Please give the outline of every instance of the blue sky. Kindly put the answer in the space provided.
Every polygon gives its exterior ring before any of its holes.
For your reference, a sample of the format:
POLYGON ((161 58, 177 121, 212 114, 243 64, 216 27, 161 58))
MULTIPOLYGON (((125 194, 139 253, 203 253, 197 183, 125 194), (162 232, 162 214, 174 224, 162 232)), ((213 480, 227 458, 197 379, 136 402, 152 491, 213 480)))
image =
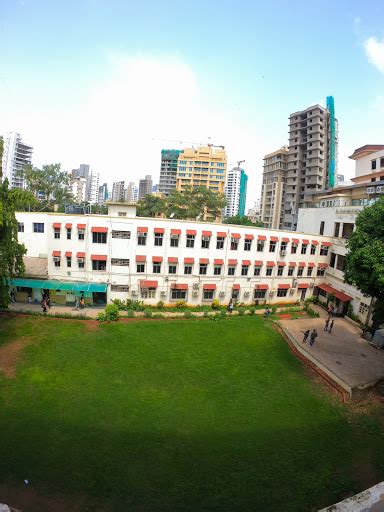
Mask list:
POLYGON ((324 104, 326 95, 334 95, 340 133, 339 172, 351 176, 354 164, 346 158, 356 147, 369 143, 383 143, 384 89, 384 3, 380 0, 355 1, 337 0, 320 2, 271 0, 267 2, 242 0, 171 1, 78 0, 74 1, 2 0, 0 8, 0 132, 19 131, 25 140, 34 145, 35 165, 59 161, 68 170, 82 163, 90 163, 108 183, 118 179, 134 181, 149 173, 158 181, 160 151, 161 147, 181 147, 176 141, 212 142, 226 145, 229 163, 243 158, 249 178, 249 207, 259 195, 263 155, 287 143, 288 114, 316 103, 324 104))

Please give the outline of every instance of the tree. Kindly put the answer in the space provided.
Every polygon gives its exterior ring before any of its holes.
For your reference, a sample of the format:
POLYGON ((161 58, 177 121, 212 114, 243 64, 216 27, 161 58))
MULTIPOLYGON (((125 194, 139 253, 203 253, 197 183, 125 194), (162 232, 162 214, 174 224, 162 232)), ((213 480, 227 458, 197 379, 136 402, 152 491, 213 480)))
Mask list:
POLYGON ((161 214, 165 213, 166 208, 166 204, 164 198, 156 196, 151 194, 147 194, 138 201, 137 206, 137 215, 141 217, 154 217, 161 214))
POLYGON ((22 189, 15 188, 10 190, 9 194, 14 204, 16 211, 27 211, 34 210, 38 206, 39 202, 31 191, 22 189))
POLYGON ((249 226, 258 227, 264 227, 263 223, 256 221, 254 224, 248 217, 244 216, 241 216, 238 215, 230 217, 226 217, 223 222, 226 224, 232 224, 249 226))
POLYGON ((24 271, 23 255, 27 252, 24 245, 18 243, 17 234, 17 222, 15 214, 15 206, 16 196, 11 194, 9 188, 7 179, 2 180, 2 169, 1 165, 3 150, 3 140, 0 136, 0 309, 7 309, 9 302, 9 280, 18 275, 21 275, 24 271))
MULTIPOLYGON (((372 330, 375 331, 384 320, 384 198, 382 198, 371 206, 366 208, 359 213, 356 220, 356 228, 348 240, 347 244, 348 252, 346 256, 346 264, 344 276, 346 282, 355 286, 360 289, 363 293, 369 295, 375 299, 372 330)), ((369 313, 366 320, 369 321, 369 313)))
POLYGON ((61 164, 54 164, 44 165, 41 169, 34 167, 31 165, 26 165, 21 172, 21 175, 25 182, 27 189, 33 193, 37 199, 40 195, 44 197, 41 202, 51 206, 53 203, 62 204, 71 200, 71 195, 68 190, 69 180, 68 174, 64 171, 61 170, 61 164))
POLYGON ((221 217, 221 211, 226 205, 226 199, 223 194, 214 192, 204 187, 187 187, 181 192, 173 189, 167 199, 167 212, 168 216, 172 213, 174 213, 175 218, 193 220, 199 217, 203 220, 214 220, 218 217, 221 217))

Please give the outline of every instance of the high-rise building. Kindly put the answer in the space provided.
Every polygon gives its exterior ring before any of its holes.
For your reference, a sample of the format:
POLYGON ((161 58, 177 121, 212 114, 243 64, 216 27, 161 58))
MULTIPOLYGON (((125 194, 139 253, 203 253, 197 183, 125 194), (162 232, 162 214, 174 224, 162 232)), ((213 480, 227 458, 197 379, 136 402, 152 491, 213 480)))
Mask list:
POLYGON ((224 211, 224 216, 229 217, 239 215, 241 218, 245 213, 245 209, 248 177, 243 169, 238 166, 228 171, 225 189, 225 194, 227 201, 227 205, 224 211))
POLYGON ((95 204, 98 203, 99 183, 99 173, 93 172, 95 171, 91 171, 88 177, 87 182, 87 186, 86 195, 87 201, 91 203, 91 204, 95 204))
POLYGON ((298 209, 305 206, 305 195, 321 189, 331 188, 335 186, 337 170, 337 121, 334 114, 334 102, 331 95, 327 100, 327 108, 318 105, 314 105, 304 110, 293 113, 289 118, 289 144, 288 167, 286 178, 286 190, 285 195, 283 228, 296 229, 298 209))
POLYGON ((71 179, 69 189, 74 199, 78 204, 83 203, 86 201, 86 193, 87 179, 83 177, 79 177, 77 178, 73 178, 71 179))
POLYGON ((99 186, 98 197, 98 204, 102 206, 103 205, 107 202, 108 198, 108 187, 107 183, 102 184, 104 185, 99 186))
POLYGON ((259 221, 260 221, 261 215, 261 213, 260 198, 259 198, 255 200, 255 203, 253 207, 248 209, 247 217, 248 217, 251 222, 255 223, 259 221))
POLYGON ((159 191, 168 196, 171 190, 176 188, 176 181, 178 158, 181 151, 173 149, 163 149, 161 152, 161 164, 159 184, 159 191))
POLYGON ((25 188, 24 180, 21 174, 24 165, 31 164, 33 148, 30 146, 22 142, 21 135, 14 132, 9 132, 4 138, 4 143, 2 165, 3 179, 7 178, 9 183, 10 188, 25 188))
POLYGON ((285 146, 275 151, 264 156, 262 189, 260 203, 261 215, 261 222, 268 228, 277 229, 282 226, 283 221, 285 194, 285 185, 287 170, 289 149, 285 146))
POLYGON ((151 175, 146 175, 145 178, 140 180, 139 183, 139 193, 138 197, 139 199, 145 196, 145 195, 152 194, 152 188, 153 184, 151 175))
POLYGON ((224 146, 220 146, 220 149, 214 149, 212 145, 200 146, 197 149, 193 148, 187 148, 181 151, 178 159, 178 163, 176 179, 176 189, 182 192, 185 188, 190 186, 194 187, 203 186, 215 192, 224 193, 226 176, 227 160, 226 154, 224 146))
POLYGON ((112 193, 111 200, 115 202, 123 202, 125 199, 125 181, 121 181, 119 182, 114 182, 112 188, 112 193))
POLYGON ((128 202, 137 202, 138 198, 138 188, 135 184, 134 182, 129 182, 129 183, 126 189, 125 190, 125 201, 128 202))

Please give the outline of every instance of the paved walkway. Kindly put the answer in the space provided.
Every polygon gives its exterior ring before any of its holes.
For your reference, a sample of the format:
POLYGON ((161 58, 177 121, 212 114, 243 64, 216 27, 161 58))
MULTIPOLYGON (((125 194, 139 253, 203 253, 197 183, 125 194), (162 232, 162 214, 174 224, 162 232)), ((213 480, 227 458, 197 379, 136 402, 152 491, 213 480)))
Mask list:
MULTIPOLYGON (((75 308, 70 306, 53 305, 49 310, 48 308, 48 313, 53 314, 57 313, 60 314, 70 314, 74 316, 79 314, 86 315, 90 317, 95 318, 100 311, 104 311, 104 306, 97 307, 97 306, 90 307, 86 307, 83 309, 77 311, 75 308)), ((10 304, 8 308, 12 311, 16 311, 37 312, 42 313, 42 308, 40 304, 18 303, 15 304, 10 304)))
POLYGON ((384 377, 384 351, 380 351, 373 347, 365 340, 361 338, 361 330, 342 318, 335 318, 332 333, 324 332, 326 314, 324 310, 314 307, 321 314, 321 318, 305 318, 294 320, 279 320, 279 324, 287 334, 299 352, 311 361, 345 389, 349 392, 350 396, 355 392, 373 385, 384 377), (308 343, 302 343, 303 336, 302 331, 317 328, 318 336, 312 348, 308 343))

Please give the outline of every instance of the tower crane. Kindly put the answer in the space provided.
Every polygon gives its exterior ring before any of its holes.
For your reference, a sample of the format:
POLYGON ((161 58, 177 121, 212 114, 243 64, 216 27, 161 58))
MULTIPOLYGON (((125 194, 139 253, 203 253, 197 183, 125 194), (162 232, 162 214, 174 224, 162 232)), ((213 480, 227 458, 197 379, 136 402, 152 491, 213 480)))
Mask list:
MULTIPOLYGON (((204 146, 205 145, 209 147, 215 147, 220 148, 224 150, 226 146, 222 145, 216 145, 210 142, 207 143, 192 141, 179 140, 171 139, 164 139, 153 137, 152 140, 156 140, 166 142, 171 142, 178 143, 184 145, 188 144, 204 146)), ((210 137, 208 137, 209 141, 210 141, 210 137)))

